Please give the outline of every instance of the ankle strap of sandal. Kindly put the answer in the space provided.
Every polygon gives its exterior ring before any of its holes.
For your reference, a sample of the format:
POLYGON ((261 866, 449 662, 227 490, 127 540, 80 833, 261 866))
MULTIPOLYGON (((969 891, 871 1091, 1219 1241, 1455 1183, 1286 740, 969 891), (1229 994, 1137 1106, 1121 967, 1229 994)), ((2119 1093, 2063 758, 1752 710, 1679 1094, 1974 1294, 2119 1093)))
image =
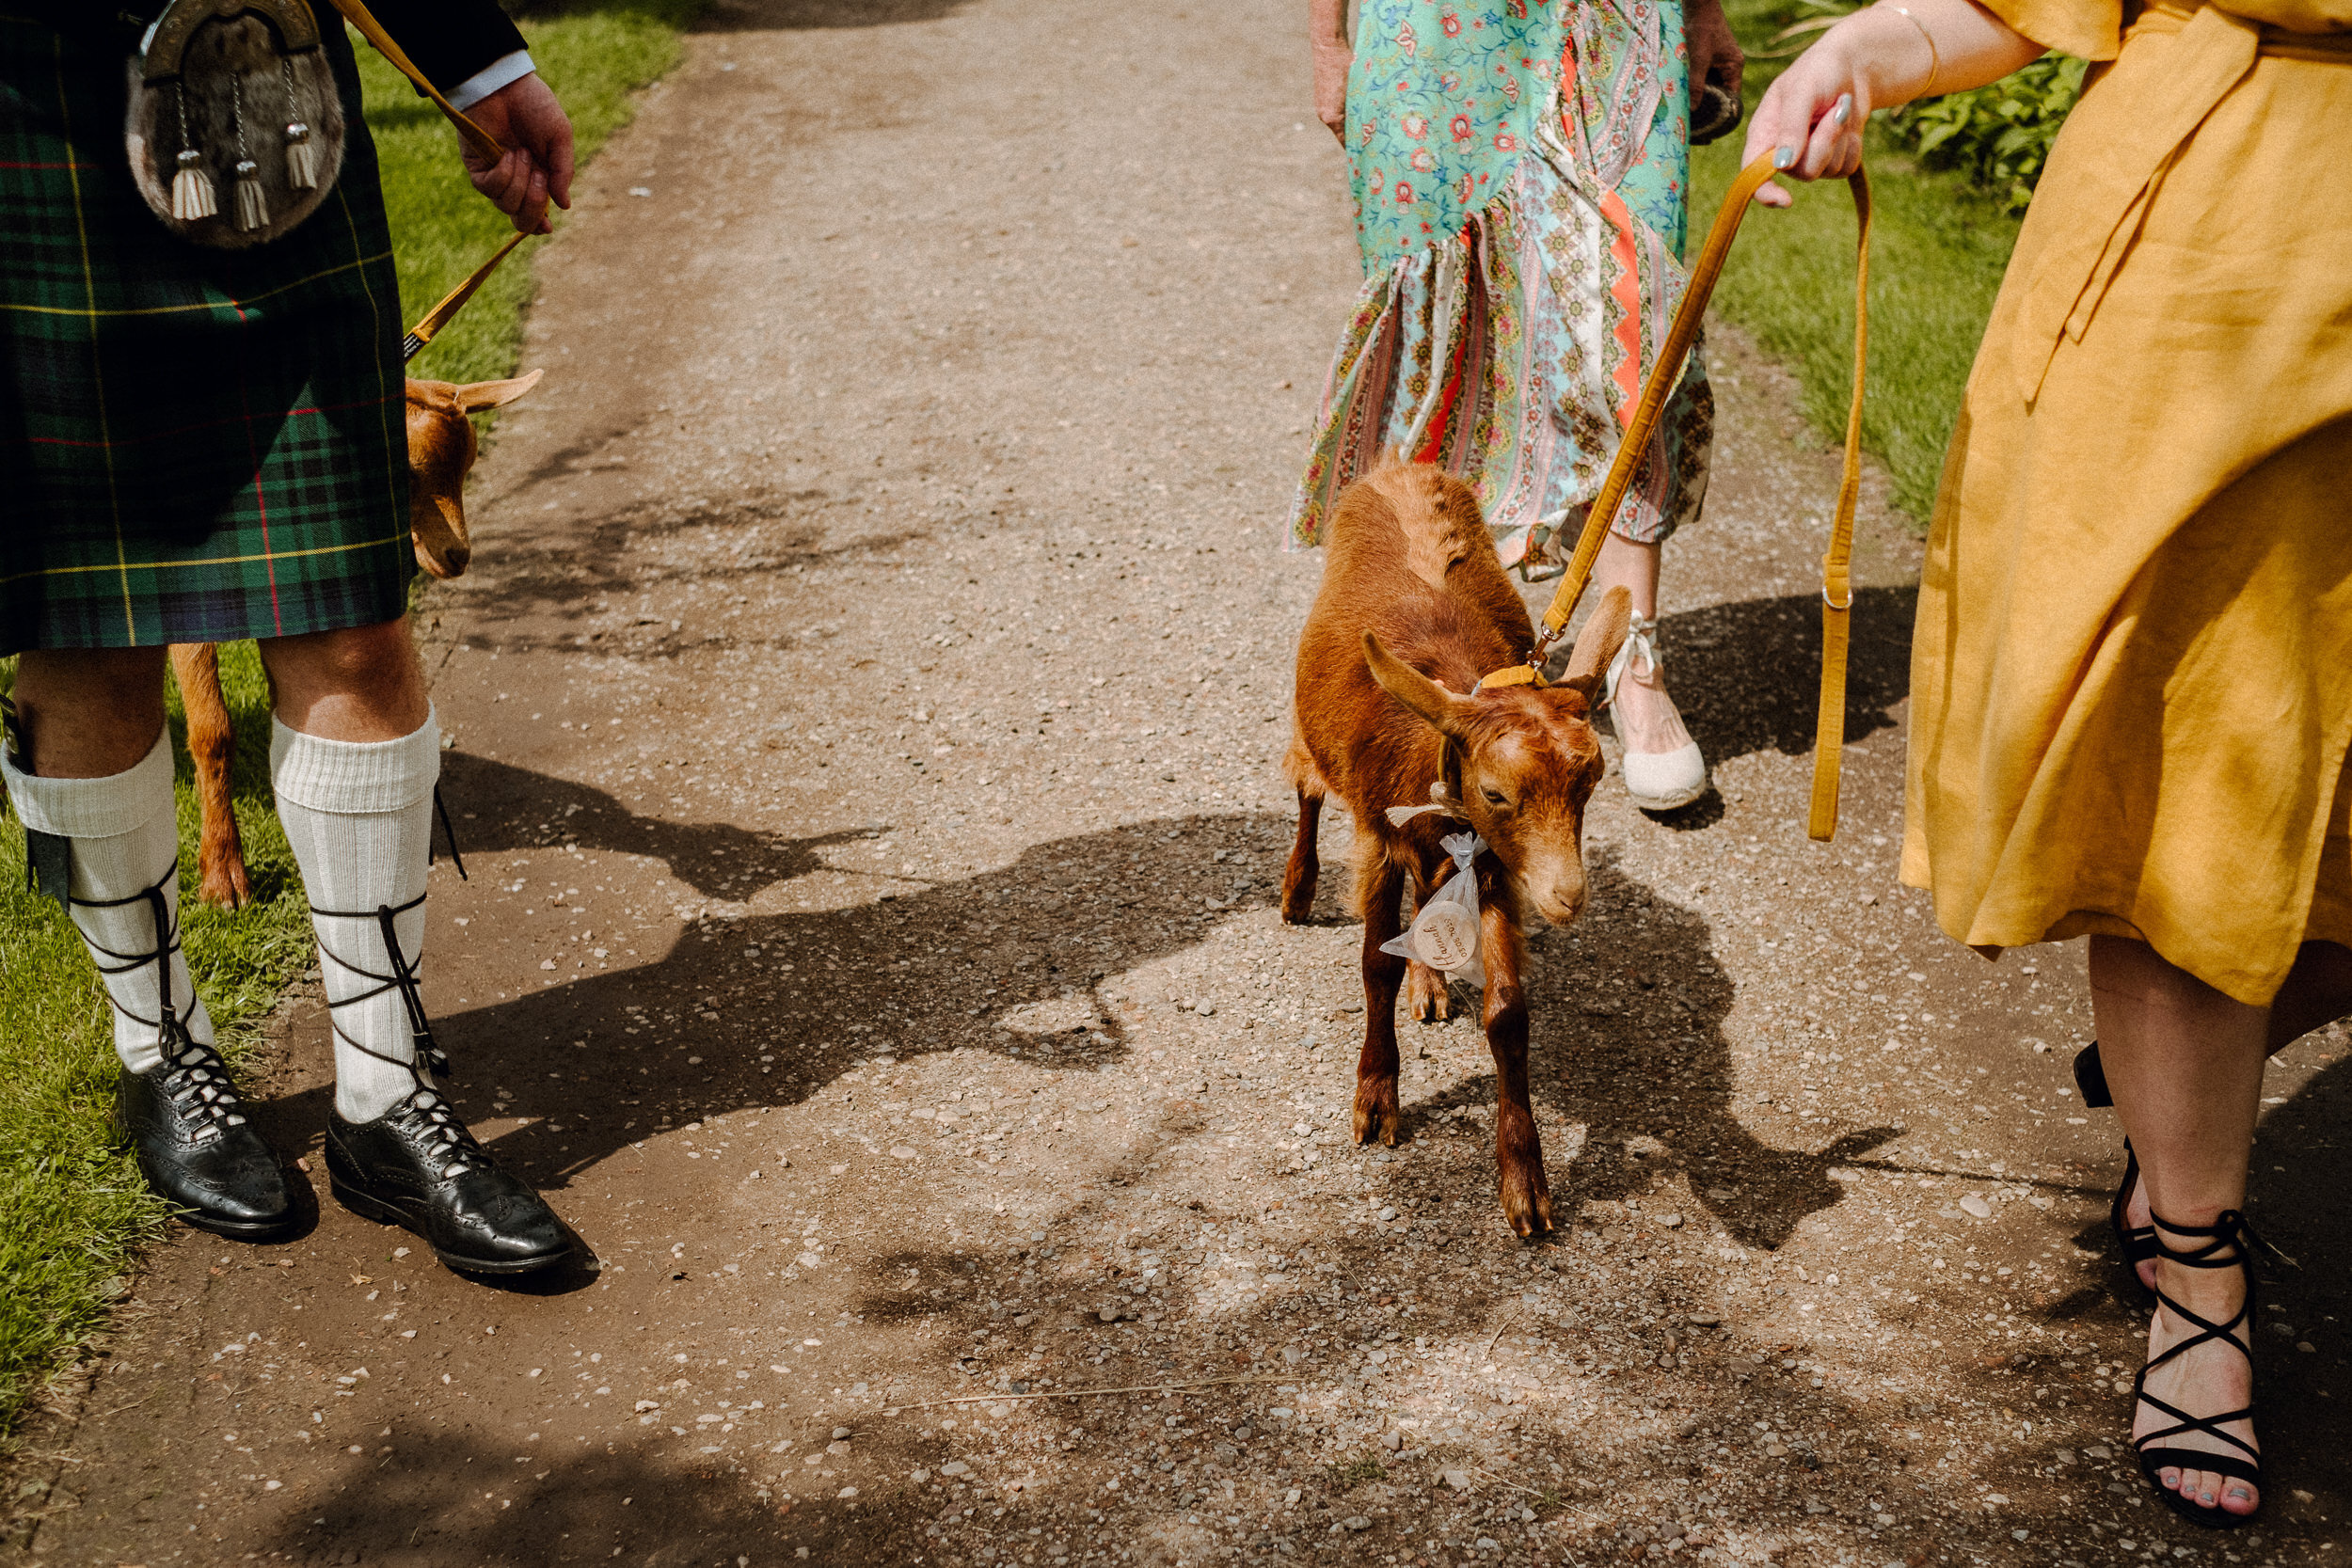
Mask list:
POLYGON ((2299 1267, 2293 1259, 2262 1238, 2241 1210, 2223 1211, 2210 1226, 2193 1226, 2170 1222, 2151 1209, 2150 1214, 2161 1256, 2169 1261, 2189 1268, 2250 1267, 2256 1260, 2286 1267, 2299 1267), (2171 1246, 2166 1237, 2204 1238, 2200 1244, 2184 1249, 2171 1246))

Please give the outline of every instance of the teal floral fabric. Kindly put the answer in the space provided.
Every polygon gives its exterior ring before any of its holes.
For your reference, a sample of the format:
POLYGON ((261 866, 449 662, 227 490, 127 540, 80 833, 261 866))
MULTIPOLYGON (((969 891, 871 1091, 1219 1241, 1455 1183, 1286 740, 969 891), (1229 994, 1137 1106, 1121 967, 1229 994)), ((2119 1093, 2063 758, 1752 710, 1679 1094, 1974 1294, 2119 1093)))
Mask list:
MULTIPOLYGON (((1513 168, 1533 148, 1532 121, 1552 103, 1576 0, 1363 0, 1349 87, 1347 132, 1359 245, 1367 274, 1384 270, 1402 256, 1458 233, 1470 215, 1507 187, 1513 168)), ((1684 242, 1688 175, 1688 61, 1679 0, 1656 5, 1658 32, 1671 43, 1656 60, 1656 104, 1645 128, 1640 155, 1616 187, 1630 208, 1679 255, 1684 242)), ((1587 69, 1602 73, 1648 68, 1619 54, 1587 62, 1587 69)))
MULTIPOLYGON (((1556 574, 1582 527, 1681 296, 1687 198, 1688 59, 1679 0, 1363 0, 1345 124, 1365 286, 1341 337, 1291 521, 1290 544, 1311 546, 1342 489, 1391 455, 1439 465, 1468 480, 1479 497, 1503 562, 1532 578, 1556 574)), ((1711 456, 1712 404, 1702 355, 1694 350, 1611 526, 1621 537, 1657 543, 1699 511, 1711 456)))

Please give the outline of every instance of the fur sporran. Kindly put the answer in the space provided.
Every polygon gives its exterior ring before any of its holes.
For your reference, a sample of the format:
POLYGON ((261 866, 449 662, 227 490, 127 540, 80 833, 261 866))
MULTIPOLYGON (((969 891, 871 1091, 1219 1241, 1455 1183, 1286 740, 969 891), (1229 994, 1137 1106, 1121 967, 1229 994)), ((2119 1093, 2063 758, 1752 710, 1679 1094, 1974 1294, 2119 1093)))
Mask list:
POLYGON ((131 170, 143 198, 170 231, 199 245, 233 249, 262 245, 292 230, 319 207, 342 171, 346 126, 341 98, 314 15, 306 0, 172 0, 132 59, 126 135, 131 170))

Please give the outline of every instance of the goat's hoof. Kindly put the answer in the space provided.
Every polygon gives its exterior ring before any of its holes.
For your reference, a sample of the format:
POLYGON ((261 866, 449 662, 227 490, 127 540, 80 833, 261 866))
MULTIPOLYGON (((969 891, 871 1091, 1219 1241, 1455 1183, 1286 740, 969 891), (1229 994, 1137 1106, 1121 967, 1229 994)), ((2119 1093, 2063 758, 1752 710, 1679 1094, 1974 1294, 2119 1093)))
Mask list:
POLYGON ((200 863, 198 895, 202 903, 231 910, 239 909, 253 900, 246 867, 240 857, 222 863, 200 863))
POLYGON ((1373 1082, 1360 1085, 1355 1101, 1353 1121, 1355 1142, 1359 1145, 1371 1144, 1376 1136, 1384 1146, 1393 1148, 1398 1140, 1401 1118, 1394 1080, 1382 1083, 1373 1082))
POLYGON ((1531 1174, 1524 1171, 1506 1171, 1502 1179, 1500 1196, 1506 1218, 1520 1240, 1532 1240, 1552 1229, 1551 1211, 1548 1187, 1539 1168, 1531 1174))
POLYGON ((1451 992, 1445 975, 1417 961, 1409 964, 1406 981, 1406 993, 1409 1015, 1417 1021, 1427 1022, 1444 1021, 1453 1015, 1451 992))
POLYGON ((1317 879, 1311 875, 1295 881, 1286 880, 1281 899, 1281 919, 1286 925, 1303 925, 1310 920, 1317 888, 1317 879))

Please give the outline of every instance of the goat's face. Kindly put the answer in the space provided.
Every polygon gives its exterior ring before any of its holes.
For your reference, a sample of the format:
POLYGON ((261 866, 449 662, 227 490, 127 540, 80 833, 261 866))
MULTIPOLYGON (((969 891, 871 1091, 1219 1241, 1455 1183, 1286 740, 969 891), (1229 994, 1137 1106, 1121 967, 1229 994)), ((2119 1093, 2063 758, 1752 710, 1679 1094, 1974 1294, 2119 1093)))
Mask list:
POLYGON ((1548 688, 1508 687, 1466 696, 1456 694, 1394 657, 1368 631, 1363 639, 1370 670, 1384 689, 1446 736, 1457 808, 1490 847, 1535 908, 1551 923, 1565 927, 1580 916, 1589 891, 1580 851, 1583 811, 1606 767, 1590 715, 1606 668, 1628 632, 1629 605, 1624 589, 1607 594, 1580 636, 1564 680, 1548 688))
POLYGON ((406 382, 406 432, 410 470, 412 544, 420 567, 437 578, 462 576, 470 561, 469 532, 464 512, 463 485, 479 451, 469 415, 514 402, 536 385, 544 371, 511 380, 461 385, 411 379, 406 382))

